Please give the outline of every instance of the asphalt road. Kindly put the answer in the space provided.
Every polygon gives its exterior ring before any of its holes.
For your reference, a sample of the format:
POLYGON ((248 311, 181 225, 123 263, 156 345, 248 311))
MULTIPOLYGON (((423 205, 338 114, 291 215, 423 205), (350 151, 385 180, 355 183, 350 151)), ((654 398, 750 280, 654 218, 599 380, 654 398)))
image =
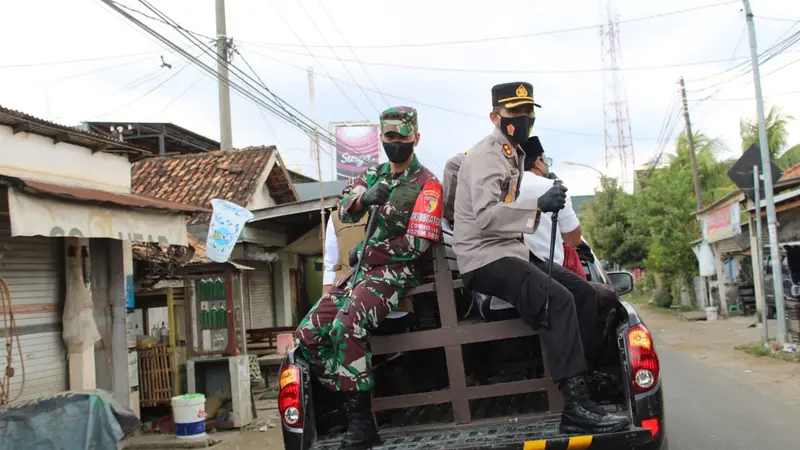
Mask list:
POLYGON ((800 413, 772 398, 756 392, 748 382, 742 379, 747 373, 731 373, 717 368, 706 361, 696 359, 685 353, 662 344, 659 348, 665 391, 666 425, 671 450, 774 450, 796 448, 798 440, 798 418, 800 413))

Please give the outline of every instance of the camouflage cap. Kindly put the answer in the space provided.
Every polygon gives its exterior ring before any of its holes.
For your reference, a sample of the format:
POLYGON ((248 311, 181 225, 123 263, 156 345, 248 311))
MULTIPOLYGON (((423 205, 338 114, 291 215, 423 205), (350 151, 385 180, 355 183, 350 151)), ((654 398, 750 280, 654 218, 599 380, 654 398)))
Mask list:
POLYGON ((396 107, 391 107, 385 110, 380 114, 381 134, 384 135, 389 132, 396 132, 404 136, 409 136, 417 132, 417 112, 415 108, 404 106, 398 106, 396 107))

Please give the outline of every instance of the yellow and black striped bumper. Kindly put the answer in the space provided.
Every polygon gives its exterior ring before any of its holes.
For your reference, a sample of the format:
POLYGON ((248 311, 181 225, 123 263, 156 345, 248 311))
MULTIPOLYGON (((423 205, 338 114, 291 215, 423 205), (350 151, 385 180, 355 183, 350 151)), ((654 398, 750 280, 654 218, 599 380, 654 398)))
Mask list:
POLYGON ((524 442, 523 450, 583 450, 592 448, 593 436, 589 435, 587 436, 578 436, 562 439, 539 440, 531 441, 524 442))
POLYGON ((584 450, 588 449, 595 450, 625 450, 633 448, 633 446, 648 442, 652 437, 649 431, 640 428, 628 431, 606 434, 549 438, 551 439, 526 441, 521 447, 522 450, 584 450))

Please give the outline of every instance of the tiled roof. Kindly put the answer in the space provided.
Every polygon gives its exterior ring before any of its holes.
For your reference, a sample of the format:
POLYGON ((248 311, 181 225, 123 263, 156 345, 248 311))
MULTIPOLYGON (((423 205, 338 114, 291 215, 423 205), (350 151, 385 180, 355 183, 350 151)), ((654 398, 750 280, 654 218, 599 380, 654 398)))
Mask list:
POLYGON ((783 175, 781 177, 778 181, 784 181, 795 178, 800 177, 800 162, 788 168, 783 171, 783 175))
POLYGON ((93 153, 99 151, 132 156, 144 155, 146 151, 142 148, 116 139, 60 124, 55 123, 18 111, 0 105, 0 125, 5 125, 11 127, 14 134, 25 132, 52 138, 54 144, 64 142, 91 149, 93 153))

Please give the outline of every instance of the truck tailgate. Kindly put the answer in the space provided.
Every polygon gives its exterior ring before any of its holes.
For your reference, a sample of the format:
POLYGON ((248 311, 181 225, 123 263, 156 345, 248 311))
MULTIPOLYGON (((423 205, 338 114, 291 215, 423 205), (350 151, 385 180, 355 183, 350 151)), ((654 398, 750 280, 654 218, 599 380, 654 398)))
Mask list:
MULTIPOLYGON (((376 450, 432 449, 462 450, 471 449, 516 450, 579 450, 583 449, 602 450, 626 450, 637 444, 647 443, 651 436, 650 431, 642 428, 633 428, 624 432, 584 436, 559 436, 558 432, 559 418, 521 421, 517 423, 496 424, 470 427, 438 429, 427 431, 412 431, 399 428, 380 431, 384 444, 372 448, 376 450)), ((340 438, 318 442, 310 448, 314 450, 336 450, 340 443, 340 438)))

